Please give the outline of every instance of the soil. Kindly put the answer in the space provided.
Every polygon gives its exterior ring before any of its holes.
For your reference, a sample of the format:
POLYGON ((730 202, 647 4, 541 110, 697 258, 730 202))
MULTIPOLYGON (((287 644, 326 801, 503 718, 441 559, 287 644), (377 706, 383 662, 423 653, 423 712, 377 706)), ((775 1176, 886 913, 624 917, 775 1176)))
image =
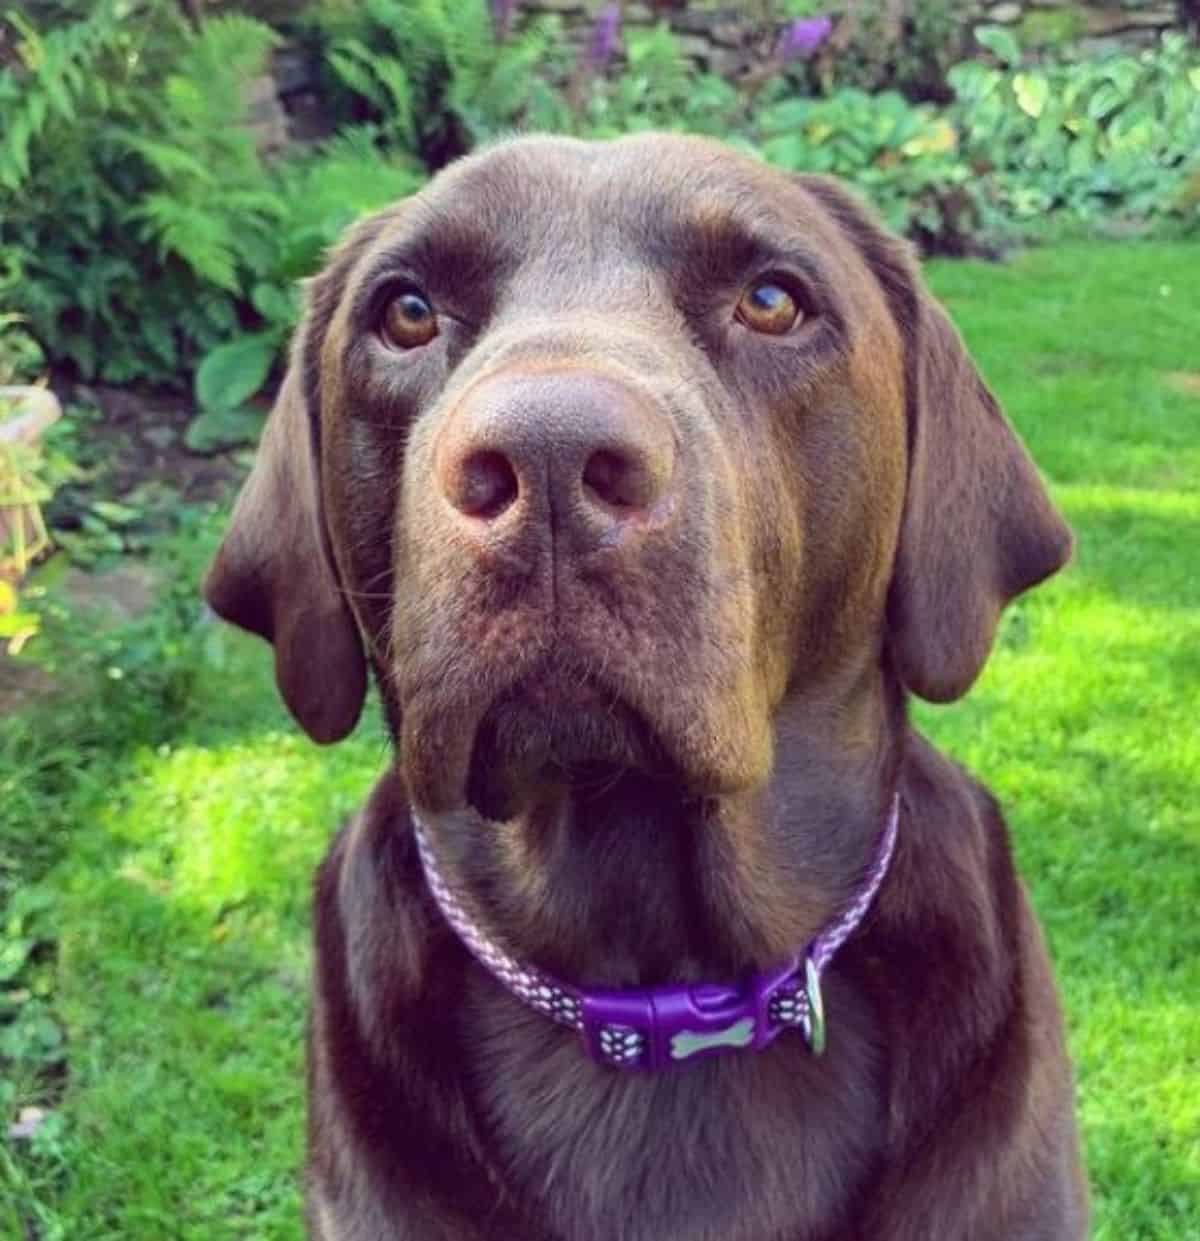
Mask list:
POLYGON ((157 394, 113 387, 80 385, 63 395, 64 403, 89 404, 102 410, 103 420, 96 425, 98 457, 105 462, 103 497, 117 500, 149 480, 168 482, 185 503, 201 503, 224 499, 245 475, 245 465, 237 460, 242 453, 230 452, 206 456, 196 455, 185 446, 184 433, 196 410, 189 398, 171 394, 157 394))

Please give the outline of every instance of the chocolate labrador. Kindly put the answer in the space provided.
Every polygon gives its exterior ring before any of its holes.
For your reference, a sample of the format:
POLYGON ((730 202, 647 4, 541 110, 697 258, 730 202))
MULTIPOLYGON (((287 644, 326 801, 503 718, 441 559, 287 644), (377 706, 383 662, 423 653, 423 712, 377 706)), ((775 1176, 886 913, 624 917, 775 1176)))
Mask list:
POLYGON ((500 144, 450 166, 421 193, 354 227, 315 281, 278 402, 205 589, 218 614, 272 641, 279 691, 313 739, 335 742, 355 726, 372 670, 396 752, 365 808, 339 833, 317 877, 315 993, 309 1048, 308 1228, 321 1241, 1068 1241, 1085 1236, 1086 1208, 1062 1024, 1048 958, 994 801, 978 782, 932 749, 906 720, 908 694, 943 703, 966 693, 987 657, 1002 606, 1067 560, 1071 536, 949 321, 925 291, 908 248, 833 181, 786 175, 707 140, 646 134, 606 144, 534 137, 500 144))

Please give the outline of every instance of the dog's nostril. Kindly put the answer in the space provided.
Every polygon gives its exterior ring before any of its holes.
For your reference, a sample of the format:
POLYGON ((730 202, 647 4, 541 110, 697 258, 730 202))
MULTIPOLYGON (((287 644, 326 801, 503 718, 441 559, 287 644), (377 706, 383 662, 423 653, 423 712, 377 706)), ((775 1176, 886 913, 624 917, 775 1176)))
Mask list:
POLYGON ((465 514, 490 520, 499 516, 516 500, 519 488, 516 474, 511 464, 502 453, 491 451, 480 451, 471 454, 461 463, 452 500, 456 507, 465 514))
POLYGON ((633 459, 620 453, 607 450, 598 450, 589 457, 582 474, 585 491, 611 508, 628 509, 644 509, 651 505, 655 497, 655 481, 651 471, 633 459))

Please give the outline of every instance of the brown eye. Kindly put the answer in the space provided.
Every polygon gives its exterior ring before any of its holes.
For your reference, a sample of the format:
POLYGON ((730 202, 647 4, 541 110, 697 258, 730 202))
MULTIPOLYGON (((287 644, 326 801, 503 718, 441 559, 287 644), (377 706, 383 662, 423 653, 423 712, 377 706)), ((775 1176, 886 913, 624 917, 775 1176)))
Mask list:
POLYGON ((803 315, 793 295, 779 285, 770 281, 763 281, 748 288, 739 300, 735 315, 740 322, 754 331, 771 335, 783 335, 790 331, 803 315))
POLYGON ((392 299, 385 308, 381 330, 385 341, 394 348, 409 349, 427 345, 438 333, 437 317, 430 303, 421 295, 411 290, 400 294, 392 299))

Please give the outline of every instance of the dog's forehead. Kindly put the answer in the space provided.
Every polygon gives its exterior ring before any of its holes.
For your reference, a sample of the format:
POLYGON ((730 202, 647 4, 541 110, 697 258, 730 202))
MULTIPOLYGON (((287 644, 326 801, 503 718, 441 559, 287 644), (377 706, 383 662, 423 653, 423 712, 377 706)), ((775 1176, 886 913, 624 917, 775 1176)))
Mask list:
POLYGON ((399 232, 428 245, 479 250, 493 267, 511 269, 541 258, 547 266, 582 266, 589 258, 669 265, 684 256, 706 252, 713 261, 749 248, 751 242, 773 242, 785 248, 829 255, 838 245, 837 229, 819 205, 785 174, 716 142, 656 133, 602 143, 547 137, 519 139, 500 144, 450 166, 413 199, 399 232))

